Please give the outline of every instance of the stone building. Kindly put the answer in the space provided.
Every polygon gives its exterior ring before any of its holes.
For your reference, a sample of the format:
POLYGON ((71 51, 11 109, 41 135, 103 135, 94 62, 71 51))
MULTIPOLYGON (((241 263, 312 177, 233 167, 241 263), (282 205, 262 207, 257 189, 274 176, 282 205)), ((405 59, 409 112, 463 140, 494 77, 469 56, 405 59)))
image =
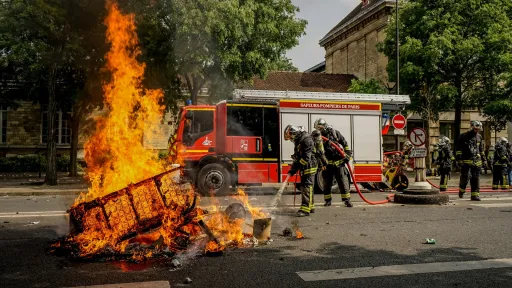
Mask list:
MULTIPOLYGON (((356 7, 321 39, 318 44, 325 49, 325 73, 334 73, 353 74, 360 79, 369 80, 373 78, 381 81, 383 85, 391 91, 395 85, 389 82, 386 69, 388 58, 377 50, 377 44, 385 39, 388 25, 395 7, 395 0, 370 0, 363 1, 356 7)), ((496 132, 491 130, 489 124, 479 113, 477 109, 462 111, 461 133, 468 130, 470 120, 480 120, 484 125, 483 135, 486 146, 493 145, 498 137, 507 137, 507 131, 496 132)), ((430 123, 430 144, 436 143, 439 135, 449 136, 453 140, 454 134, 454 112, 442 113, 439 121, 435 123, 430 123)), ((384 147, 385 151, 396 150, 406 140, 406 136, 391 136, 395 131, 390 131, 391 135, 384 137, 384 147)), ((408 118, 407 133, 415 127, 425 127, 426 123, 417 115, 412 115, 408 118)), ((322 62, 309 70, 321 72, 322 62)))

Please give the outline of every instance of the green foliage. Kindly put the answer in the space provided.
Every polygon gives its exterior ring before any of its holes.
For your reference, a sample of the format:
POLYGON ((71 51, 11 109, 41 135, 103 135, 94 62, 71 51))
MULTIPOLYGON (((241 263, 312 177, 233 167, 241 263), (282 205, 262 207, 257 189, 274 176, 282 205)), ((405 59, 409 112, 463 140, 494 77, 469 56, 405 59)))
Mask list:
POLYGON ((352 79, 351 82, 350 89, 349 87, 348 92, 352 93, 373 94, 388 94, 388 91, 378 80, 374 79, 366 80, 352 79))
MULTIPOLYGON (((0 172, 9 173, 34 172, 40 172, 38 171, 44 172, 46 171, 47 163, 46 158, 42 156, 38 155, 39 156, 26 156, 8 157, 0 158, 0 172)), ((62 172, 69 172, 70 160, 68 156, 57 157, 57 171, 62 172)))
POLYGON ((498 131, 501 131, 505 129, 508 122, 512 121, 512 101, 508 100, 498 100, 489 103, 483 108, 482 113, 485 117, 487 117, 494 129, 498 131))
POLYGON ((272 71, 282 71, 299 72, 298 68, 294 66, 291 60, 285 56, 283 54, 280 59, 279 59, 274 62, 269 70, 272 71))
MULTIPOLYGON (((457 1, 443 0, 438 1, 422 0, 402 1, 399 18, 400 38, 400 85, 401 93, 410 95, 413 103, 410 109, 418 113, 426 120, 437 120, 440 112, 455 108, 456 112, 455 134, 457 138, 460 128, 461 111, 464 107, 473 106, 477 103, 485 104, 490 91, 496 90, 504 73, 511 71, 512 63, 512 24, 510 16, 512 12, 512 2, 508 0, 461 0, 457 1)), ((395 35, 395 20, 394 16, 388 28, 386 40, 380 45, 380 50, 389 58, 388 69, 390 81, 395 81, 395 35)))
POLYGON ((198 92, 204 87, 217 89, 216 83, 225 81, 232 83, 250 80, 255 74, 264 77, 268 71, 279 69, 292 69, 283 57, 286 51, 298 44, 298 38, 304 34, 306 21, 295 18, 298 8, 293 5, 290 0, 277 1, 273 0, 221 0, 217 1, 201 0, 192 1, 172 0, 147 0, 143 1, 134 1, 129 5, 136 13, 140 29, 141 41, 145 48, 145 59, 151 59, 150 64, 166 72, 166 79, 181 79, 173 84, 184 84, 191 96, 192 102, 196 105, 198 92))

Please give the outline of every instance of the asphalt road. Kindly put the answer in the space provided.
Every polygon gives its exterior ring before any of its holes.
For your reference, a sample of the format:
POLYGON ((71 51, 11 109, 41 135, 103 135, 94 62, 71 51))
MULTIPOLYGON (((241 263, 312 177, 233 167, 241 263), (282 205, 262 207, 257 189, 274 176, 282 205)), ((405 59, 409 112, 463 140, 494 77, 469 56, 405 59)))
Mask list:
MULTIPOLYGON (((306 238, 301 240, 281 236, 281 231, 292 224, 297 207, 293 208, 293 195, 283 195, 284 206, 276 211, 272 229, 273 243, 255 248, 231 249, 218 257, 182 255, 183 267, 172 272, 168 263, 131 264, 124 262, 98 262, 90 263, 76 262, 44 253, 49 241, 66 234, 68 229, 65 211, 74 200, 74 196, 0 197, 0 287, 70 287, 154 281, 163 281, 173 287, 385 287, 510 287, 512 282, 512 251, 511 247, 512 225, 512 193, 484 194, 483 201, 477 203, 451 196, 452 201, 448 205, 436 206, 411 206, 392 203, 378 206, 369 206, 353 195, 355 208, 344 208, 335 194, 335 205, 327 208, 320 206, 311 217, 299 218, 299 225, 306 238), (498 261, 505 268, 492 268, 487 259, 507 259, 498 261), (426 238, 436 238, 436 245, 424 244, 426 238), (191 284, 183 284, 186 277, 192 278, 191 284), (348 275, 348 279, 333 279, 340 275, 348 275), (406 266, 402 265, 436 263, 432 265, 406 266), (334 272, 324 271, 331 269, 348 269, 334 272), (300 272, 322 270, 314 274, 300 272), (328 280, 319 280, 323 274, 328 280), (400 265, 392 267, 381 266, 400 265)), ((254 194, 249 196, 253 205, 266 207, 273 200, 271 195, 254 194)), ((384 199, 386 194, 365 194, 373 200, 384 199)), ((229 197, 220 197, 219 200, 223 206, 230 202, 229 197)), ((212 199, 203 199, 202 204, 208 206, 212 199)), ((323 196, 317 195, 316 202, 321 204, 323 196)), ((139 283, 129 287, 143 287, 139 283)))

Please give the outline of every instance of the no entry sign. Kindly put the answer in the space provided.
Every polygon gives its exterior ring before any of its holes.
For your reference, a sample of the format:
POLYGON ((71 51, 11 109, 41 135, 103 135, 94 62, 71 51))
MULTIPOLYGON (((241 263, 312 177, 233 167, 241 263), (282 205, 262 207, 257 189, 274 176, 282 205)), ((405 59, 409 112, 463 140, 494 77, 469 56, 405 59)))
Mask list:
POLYGON ((392 124, 395 129, 404 129, 406 126, 406 119, 403 115, 399 114, 397 114, 393 117, 392 122, 392 124))
POLYGON ((425 130, 421 128, 415 128, 410 132, 409 137, 409 139, 411 143, 415 146, 421 146, 425 144, 427 136, 425 130))

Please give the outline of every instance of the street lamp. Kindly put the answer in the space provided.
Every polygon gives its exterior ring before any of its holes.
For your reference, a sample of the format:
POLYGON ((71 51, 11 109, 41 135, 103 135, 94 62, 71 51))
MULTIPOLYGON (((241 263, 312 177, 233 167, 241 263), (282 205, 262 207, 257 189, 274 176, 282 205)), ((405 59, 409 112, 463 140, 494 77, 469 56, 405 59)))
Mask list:
POLYGON ((400 74, 399 65, 399 28, 398 24, 399 18, 399 13, 398 0, 396 0, 396 89, 396 94, 398 95, 400 94, 399 81, 400 74))

